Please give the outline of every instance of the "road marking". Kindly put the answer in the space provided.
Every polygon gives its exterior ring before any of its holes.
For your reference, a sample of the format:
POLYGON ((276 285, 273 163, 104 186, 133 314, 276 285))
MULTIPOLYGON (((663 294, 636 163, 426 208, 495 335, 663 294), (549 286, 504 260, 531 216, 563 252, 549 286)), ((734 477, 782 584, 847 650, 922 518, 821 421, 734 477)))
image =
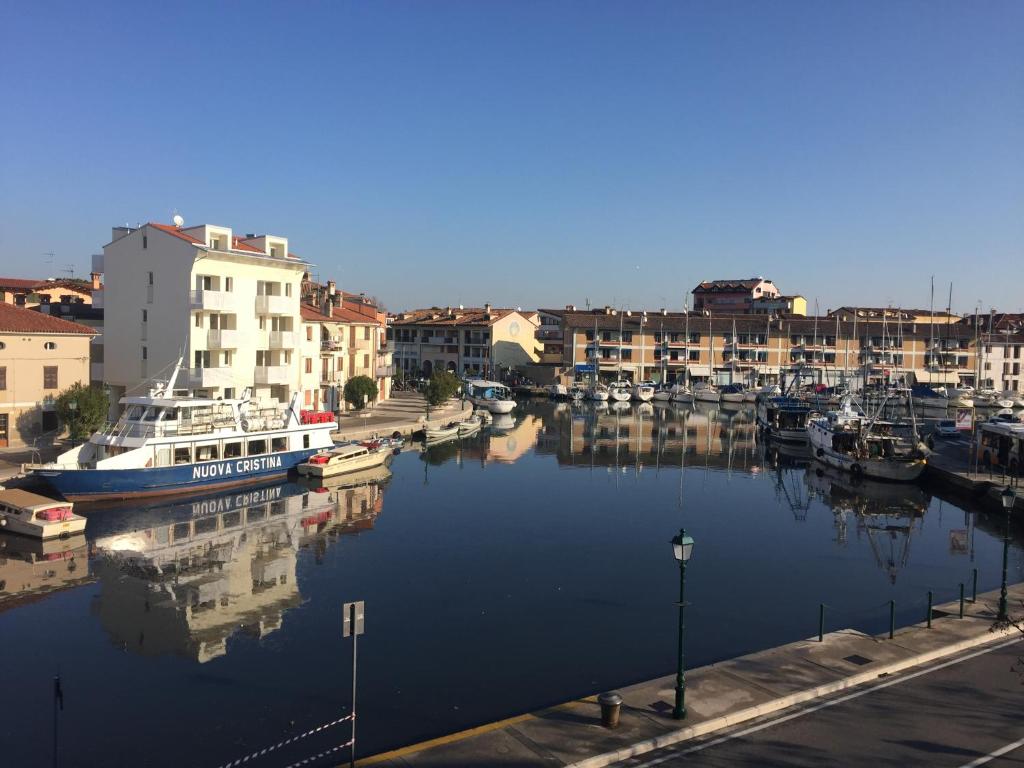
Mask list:
POLYGON ((994 759, 1015 750, 1024 745, 1024 737, 1012 743, 1006 745, 963 766, 960 768, 975 768, 989 762, 994 759))
MULTIPOLYGON (((674 750, 669 754, 643 763, 633 764, 630 768, 645 768, 658 765, 673 759, 700 751, 735 739, 740 738, 815 712, 892 686, 1009 646, 1023 641, 1019 638, 1015 638, 1009 641, 998 644, 917 672, 902 676, 866 689, 845 695, 770 721, 746 728, 710 741, 681 750, 674 750)), ((1005 752, 997 751, 968 766, 980 765, 1005 752)), ((1024 743, 1023 739, 1013 745, 1008 745, 1002 749, 1008 752, 1024 743)))

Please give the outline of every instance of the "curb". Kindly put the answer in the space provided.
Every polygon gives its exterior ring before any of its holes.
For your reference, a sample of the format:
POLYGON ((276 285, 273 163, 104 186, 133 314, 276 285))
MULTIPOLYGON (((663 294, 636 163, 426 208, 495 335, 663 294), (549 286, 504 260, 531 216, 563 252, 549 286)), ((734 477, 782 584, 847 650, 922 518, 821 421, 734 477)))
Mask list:
POLYGON ((627 759, 669 746, 785 709, 804 702, 844 690, 872 680, 958 653, 962 651, 1002 639, 1015 632, 1011 627, 989 631, 982 635, 939 648, 868 671, 796 693, 746 709, 711 719, 699 724, 653 737, 624 748, 585 759, 569 764, 566 768, 602 768, 627 759))

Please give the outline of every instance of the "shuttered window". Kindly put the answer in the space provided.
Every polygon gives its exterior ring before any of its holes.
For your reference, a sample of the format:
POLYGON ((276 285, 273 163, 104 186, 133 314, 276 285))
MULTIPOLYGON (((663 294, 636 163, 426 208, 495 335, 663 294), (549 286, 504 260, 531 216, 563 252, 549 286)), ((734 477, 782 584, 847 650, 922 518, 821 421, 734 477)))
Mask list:
POLYGON ((43 385, 44 389, 58 389, 58 366, 44 366, 43 371, 43 376, 44 380, 43 385))

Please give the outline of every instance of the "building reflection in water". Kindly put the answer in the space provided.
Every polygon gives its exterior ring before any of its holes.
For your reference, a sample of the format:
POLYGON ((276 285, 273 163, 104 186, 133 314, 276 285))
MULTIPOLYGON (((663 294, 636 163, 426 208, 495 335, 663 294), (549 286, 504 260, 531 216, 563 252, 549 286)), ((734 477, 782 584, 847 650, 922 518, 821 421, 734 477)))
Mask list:
POLYGON ((86 537, 82 534, 67 538, 42 541, 9 533, 0 533, 0 611, 8 610, 43 598, 55 592, 77 586, 91 581, 86 537))
POLYGON ((370 528, 383 506, 383 485, 391 474, 385 467, 308 486, 291 483, 235 493, 145 511, 149 527, 102 536, 93 540, 94 570, 102 585, 92 610, 116 644, 143 655, 180 654, 205 662, 225 654, 229 637, 241 630, 262 638, 280 627, 285 613, 302 602, 296 571, 298 549, 313 546, 318 562, 333 539, 370 528))

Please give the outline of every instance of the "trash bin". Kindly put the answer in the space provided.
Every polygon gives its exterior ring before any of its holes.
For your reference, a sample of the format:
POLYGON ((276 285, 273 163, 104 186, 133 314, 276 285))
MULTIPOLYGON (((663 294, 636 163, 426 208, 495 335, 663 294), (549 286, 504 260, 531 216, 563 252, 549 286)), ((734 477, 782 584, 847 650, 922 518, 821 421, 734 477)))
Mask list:
POLYGON ((611 729, 617 728, 619 724, 621 705, 623 700, 620 694, 616 692, 607 692, 599 695, 597 699, 601 709, 601 720, 602 726, 611 729))

